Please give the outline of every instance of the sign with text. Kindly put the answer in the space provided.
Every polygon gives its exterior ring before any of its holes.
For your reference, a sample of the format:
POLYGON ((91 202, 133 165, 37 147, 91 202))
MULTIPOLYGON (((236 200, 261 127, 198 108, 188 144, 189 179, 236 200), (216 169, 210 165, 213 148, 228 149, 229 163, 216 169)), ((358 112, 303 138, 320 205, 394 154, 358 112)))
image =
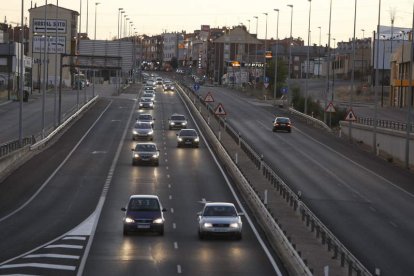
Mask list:
MULTIPOLYGON (((64 36, 59 36, 56 41, 56 37, 48 37, 46 44, 47 48, 47 52, 52 54, 56 52, 56 48, 57 49, 57 53, 65 53, 66 47, 66 37, 64 36)), ((33 53, 43 53, 45 49, 44 46, 45 42, 45 38, 41 36, 33 36, 33 53)))
POLYGON ((67 29, 67 25, 66 20, 57 19, 48 19, 45 23, 45 19, 33 19, 33 28, 32 28, 34 33, 44 33, 46 27, 46 32, 52 33, 56 33, 56 29, 58 33, 66 33, 67 29))

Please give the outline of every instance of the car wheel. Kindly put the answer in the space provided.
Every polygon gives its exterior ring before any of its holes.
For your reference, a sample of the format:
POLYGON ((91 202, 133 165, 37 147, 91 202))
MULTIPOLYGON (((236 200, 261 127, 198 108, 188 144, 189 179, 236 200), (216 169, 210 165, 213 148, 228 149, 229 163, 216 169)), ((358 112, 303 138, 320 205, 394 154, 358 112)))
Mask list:
POLYGON ((132 140, 135 141, 135 137, 132 137, 132 140))
POLYGON ((164 227, 162 227, 159 232, 159 235, 162 236, 164 235, 164 227))
POLYGON ((289 129, 288 132, 291 133, 291 129, 289 129))
POLYGON ((128 232, 124 227, 123 231, 123 235, 126 236, 128 235, 128 232))
POLYGON ((203 240, 205 238, 205 234, 200 231, 198 231, 198 236, 200 240, 203 240))
POLYGON ((158 167, 159 165, 159 161, 158 161, 153 164, 158 167))
POLYGON ((133 167, 134 165, 135 167, 136 163, 133 159, 132 164, 133 167))
POLYGON ((242 235, 243 234, 240 233, 236 234, 235 239, 237 240, 241 240, 242 239, 242 235))
POLYGON ((177 144, 177 148, 180 148, 180 144, 177 144))

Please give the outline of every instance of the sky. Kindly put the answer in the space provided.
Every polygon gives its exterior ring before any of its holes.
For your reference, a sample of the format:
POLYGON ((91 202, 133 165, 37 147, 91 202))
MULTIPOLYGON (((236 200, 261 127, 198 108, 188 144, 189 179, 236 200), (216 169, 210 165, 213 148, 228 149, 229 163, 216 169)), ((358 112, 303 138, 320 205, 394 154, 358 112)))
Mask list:
MULTIPOLYGON (((292 17, 292 36, 302 38, 307 46, 308 37, 309 15, 310 10, 310 44, 320 44, 324 45, 328 44, 329 23, 329 0, 258 0, 254 1, 240 0, 157 0, 151 1, 129 0, 59 0, 59 6, 79 12, 82 3, 82 22, 81 31, 86 33, 87 3, 89 7, 88 24, 89 37, 93 37, 95 25, 95 7, 96 5, 97 22, 96 27, 97 39, 111 39, 118 34, 118 9, 123 8, 138 34, 156 35, 165 32, 174 32, 185 31, 189 33, 199 29, 201 25, 210 25, 210 27, 230 27, 242 24, 254 35, 258 29, 258 37, 262 39, 266 38, 266 24, 267 26, 267 39, 276 38, 277 28, 278 24, 278 38, 282 39, 290 35, 290 23, 292 17), (277 12, 273 9, 279 9, 279 25, 277 21, 277 12), (293 5, 293 10, 286 5, 293 5)), ((331 42, 349 41, 353 37, 354 27, 355 1, 357 1, 355 34, 356 38, 371 37, 378 23, 378 17, 379 1, 381 1, 381 7, 380 24, 390 26, 392 17, 394 17, 394 26, 412 28, 414 0, 333 0, 332 1, 331 30, 331 42)), ((21 0, 0 0, 0 20, 4 22, 4 18, 13 25, 21 21, 21 0)), ((29 18, 28 8, 36 3, 38 7, 44 5, 46 0, 24 0, 24 16, 29 18)), ((48 0, 49 4, 56 4, 58 0, 48 0)))

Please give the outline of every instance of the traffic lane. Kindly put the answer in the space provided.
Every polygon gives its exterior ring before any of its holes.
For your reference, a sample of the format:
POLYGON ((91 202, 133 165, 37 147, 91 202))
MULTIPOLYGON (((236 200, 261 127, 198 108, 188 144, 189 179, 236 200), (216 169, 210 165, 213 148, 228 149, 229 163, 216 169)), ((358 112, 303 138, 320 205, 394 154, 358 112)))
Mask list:
MULTIPOLYGON (((122 132, 125 127, 125 121, 129 114, 119 107, 132 104, 130 100, 111 104, 107 102, 108 109, 105 111, 88 113, 84 115, 85 119, 91 115, 96 121, 98 115, 103 114, 96 124, 67 161, 54 176, 53 172, 60 164, 52 164, 46 160, 60 147, 74 147, 63 143, 65 138, 70 140, 71 129, 83 128, 83 120, 78 121, 57 143, 38 155, 44 155, 45 159, 41 170, 42 176, 41 186, 49 176, 53 175, 49 181, 30 203, 21 210, 1 223, 0 237, 9 237, 0 244, 0 260, 3 261, 16 256, 45 243, 65 233, 77 225, 86 218, 94 211, 103 187, 108 170, 113 158, 116 146, 119 142, 122 132)), ((36 171, 37 164, 32 163, 27 174, 21 174, 19 182, 23 183, 30 178, 31 171, 36 171)), ((75 139, 74 143, 80 141, 75 139)))
POLYGON ((257 241, 246 223, 244 230, 245 237, 242 242, 225 240, 211 241, 212 246, 208 243, 201 243, 197 238, 197 213, 204 206, 198 202, 203 198, 235 202, 211 157, 202 143, 200 149, 184 148, 177 149, 175 131, 168 131, 167 114, 180 111, 169 96, 165 102, 159 99, 155 115, 160 119, 159 113, 164 114, 163 125, 157 124, 155 141, 163 146, 160 154, 164 157, 158 168, 144 167, 130 167, 131 158, 128 146, 123 150, 114 178, 115 183, 111 187, 108 196, 88 259, 85 271, 85 275, 103 272, 119 271, 130 274, 139 267, 144 271, 156 272, 160 275, 169 275, 181 272, 192 275, 199 271, 199 267, 204 266, 203 271, 208 274, 213 272, 217 275, 227 275, 231 272, 241 274, 252 271, 256 271, 261 275, 273 275, 274 271, 257 241), (134 235, 125 239, 122 235, 122 213, 116 211, 125 204, 131 193, 157 193, 167 209, 165 235, 162 239, 162 246, 158 236, 134 235), (215 258, 226 251, 226 265, 217 265, 224 263, 222 258, 215 258), (130 259, 128 252, 133 252, 137 258, 130 259), (160 255, 160 247, 164 250, 165 254, 160 255), (115 227, 113 221, 120 221, 115 227), (242 265, 238 262, 248 260, 242 265), (160 137, 160 131, 165 134, 160 137), (194 259, 188 256, 198 256, 194 259), (165 108, 159 110, 160 105, 165 108))
MULTIPOLYGON (((243 119, 236 122, 240 123, 237 128, 249 130, 241 133, 255 134, 250 138, 261 152, 268 152, 266 159, 280 168, 281 174, 296 190, 302 190, 304 200, 313 210, 335 233, 360 256, 368 256, 373 259, 380 254, 375 246, 367 249, 365 244, 358 248, 358 240, 375 229, 385 229, 367 237, 384 246, 384 240, 391 252, 396 243, 405 248, 400 251, 413 250, 408 246, 404 245, 404 240, 410 240, 409 232, 404 229, 397 229, 402 226, 397 222, 409 220, 409 210, 412 210, 412 196, 397 189, 385 179, 366 170, 337 153, 335 153, 301 133, 296 127, 291 134, 279 133, 274 133, 272 138, 271 130, 267 131, 263 120, 258 119, 256 125, 251 118, 260 118, 251 108, 249 118, 243 116, 242 112, 229 108, 235 113, 234 117, 243 119), (272 155, 269 150, 273 148, 277 149, 272 155), (355 210, 351 215, 347 210, 355 210), (348 231, 351 223, 353 231, 348 231), (260 120, 263 128, 257 125, 260 120), (333 206, 326 207, 331 201, 333 206), (384 204, 384 202, 393 202, 393 204, 384 204), (382 219, 377 219, 378 215, 382 219)), ((403 254, 395 253, 400 256, 400 264, 410 267, 403 254)), ((404 223, 404 228, 412 229, 412 223, 404 223)), ((242 102, 237 102, 240 109, 246 108, 242 102)), ((367 157, 364 164, 371 162, 367 157)), ((236 123, 228 118, 229 123, 236 123)), ((245 135, 249 140, 249 135, 245 135)))

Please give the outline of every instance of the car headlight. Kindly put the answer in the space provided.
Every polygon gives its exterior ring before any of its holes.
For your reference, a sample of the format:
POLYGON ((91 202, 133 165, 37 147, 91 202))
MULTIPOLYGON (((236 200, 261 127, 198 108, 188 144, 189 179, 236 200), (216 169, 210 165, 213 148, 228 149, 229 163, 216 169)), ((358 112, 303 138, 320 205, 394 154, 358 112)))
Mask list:
POLYGON ((135 153, 133 154, 134 158, 139 158, 139 154, 137 153, 135 153))
POLYGON ((187 122, 183 122, 182 125, 187 125, 187 122))
POLYGON ((156 153, 151 156, 154 158, 158 158, 160 156, 158 155, 160 154, 156 153))
POLYGON ((199 137, 197 137, 193 140, 196 142, 199 142, 199 137))
POLYGON ((153 133, 152 129, 151 131, 148 132, 148 135, 152 135, 153 133))
POLYGON ((153 106, 153 103, 148 104, 151 106, 153 106))
POLYGON ((181 137, 176 138, 179 139, 177 140, 181 142, 182 140, 182 138, 181 137))
POLYGON ((143 103, 139 103, 139 106, 143 106, 143 103))
POLYGON ((212 223, 204 223, 203 227, 204 226, 206 228, 211 228, 213 226, 212 223))
POLYGON ((127 217, 125 219, 126 224, 127 223, 134 223, 135 222, 134 219, 127 217))
POLYGON ((162 218, 159 218, 154 220, 153 221, 154 224, 159 224, 163 223, 163 222, 162 218))
POLYGON ((135 130, 131 131, 134 133, 132 134, 136 134, 135 135, 139 133, 135 130))
POLYGON ((237 223, 232 223, 228 226, 230 226, 230 228, 239 228, 239 224, 237 223))
POLYGON ((170 122, 170 125, 175 125, 175 123, 174 122, 170 122))

